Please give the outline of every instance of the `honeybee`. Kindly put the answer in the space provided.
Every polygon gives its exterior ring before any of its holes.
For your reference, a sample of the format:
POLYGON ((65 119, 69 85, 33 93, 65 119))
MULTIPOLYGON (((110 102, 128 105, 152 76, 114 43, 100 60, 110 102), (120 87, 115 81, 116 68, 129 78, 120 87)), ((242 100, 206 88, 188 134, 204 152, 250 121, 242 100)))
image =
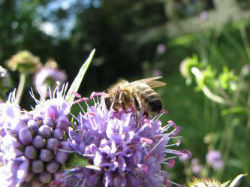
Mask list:
POLYGON ((153 88, 165 86, 166 84, 163 82, 156 80, 161 78, 160 76, 158 77, 154 77, 143 79, 138 80, 133 82, 129 82, 126 80, 120 80, 116 83, 108 88, 107 92, 109 96, 105 99, 105 102, 108 109, 112 106, 115 110, 117 110, 121 109, 126 110, 132 107, 138 111, 139 111, 143 110, 145 114, 149 115, 151 113, 158 113, 162 110, 163 106, 160 96, 153 88))

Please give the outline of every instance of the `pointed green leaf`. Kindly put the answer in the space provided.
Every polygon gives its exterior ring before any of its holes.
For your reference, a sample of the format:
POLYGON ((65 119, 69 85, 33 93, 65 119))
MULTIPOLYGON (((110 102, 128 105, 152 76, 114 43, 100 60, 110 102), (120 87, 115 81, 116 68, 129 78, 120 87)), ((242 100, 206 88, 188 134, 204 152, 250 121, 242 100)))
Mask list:
POLYGON ((227 187, 230 182, 230 180, 225 182, 222 184, 222 187, 227 187))
POLYGON ((229 187, 236 187, 237 183, 238 184, 242 177, 246 176, 248 174, 242 174, 238 175, 230 184, 229 187))
POLYGON ((67 100, 71 106, 74 100, 75 96, 73 93, 73 92, 77 92, 83 79, 86 72, 91 62, 95 52, 95 50, 94 48, 91 52, 91 53, 88 58, 84 63, 80 69, 79 72, 71 85, 68 91, 65 100, 66 98, 66 102, 67 100))

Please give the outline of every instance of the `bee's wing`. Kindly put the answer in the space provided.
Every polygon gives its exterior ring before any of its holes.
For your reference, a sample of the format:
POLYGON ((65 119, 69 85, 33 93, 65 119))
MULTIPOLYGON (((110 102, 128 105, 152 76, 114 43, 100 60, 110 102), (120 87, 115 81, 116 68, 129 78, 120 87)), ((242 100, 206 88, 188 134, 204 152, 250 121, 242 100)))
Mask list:
POLYGON ((160 76, 157 77, 152 77, 138 80, 130 83, 128 86, 133 86, 137 84, 144 83, 148 85, 152 88, 165 86, 167 84, 161 81, 157 81, 157 79, 163 78, 160 76))
POLYGON ((166 85, 167 84, 161 81, 152 81, 145 83, 151 87, 151 88, 162 87, 166 85))
POLYGON ((155 76, 157 77, 153 77, 142 79, 140 79, 130 83, 131 84, 137 83, 138 82, 142 83, 146 83, 159 79, 163 77, 159 76, 155 76))
POLYGON ((129 82, 124 79, 119 79, 117 82, 109 86, 108 90, 111 90, 117 88, 121 85, 129 84, 127 83, 129 82))

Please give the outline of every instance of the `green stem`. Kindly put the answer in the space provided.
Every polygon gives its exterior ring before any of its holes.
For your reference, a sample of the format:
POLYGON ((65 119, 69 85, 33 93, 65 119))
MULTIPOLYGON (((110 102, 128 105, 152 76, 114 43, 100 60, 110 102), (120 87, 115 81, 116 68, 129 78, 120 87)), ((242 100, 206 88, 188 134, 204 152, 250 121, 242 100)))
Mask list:
POLYGON ((233 47, 234 45, 235 49, 239 55, 244 61, 245 59, 248 64, 248 56, 244 53, 244 49, 242 50, 243 47, 241 46, 239 42, 228 33, 225 31, 224 30, 224 34, 225 36, 232 45, 233 47))
MULTIPOLYGON (((225 99, 220 96, 215 94, 205 85, 203 85, 202 88, 203 93, 210 99, 215 102, 222 104, 230 104, 228 103, 227 103, 225 99)), ((193 67, 191 70, 191 71, 195 76, 198 80, 202 79, 202 73, 197 67, 193 67)))
POLYGON ((228 104, 225 100, 225 99, 217 95, 212 92, 211 91, 208 87, 204 85, 202 88, 203 93, 210 99, 215 102, 222 104, 228 104))
MULTIPOLYGON (((225 124, 227 127, 223 127, 225 128, 224 132, 220 145, 220 150, 223 154, 223 160, 226 164, 227 163, 231 149, 234 136, 233 131, 234 133, 234 126, 229 127, 227 126, 229 125, 232 119, 232 116, 230 116, 225 120, 225 124)), ((223 169, 220 172, 220 178, 223 173, 225 168, 221 168, 223 169)))
MULTIPOLYGON (((226 135, 226 146, 224 152, 224 161, 226 164, 231 150, 232 144, 232 142, 234 138, 234 132, 233 134, 234 130, 234 126, 230 126, 232 127, 230 128, 227 127, 225 137, 226 135)), ((227 125, 230 123, 228 122, 226 125, 227 125)))
POLYGON ((248 58, 250 64, 250 47, 248 41, 247 34, 246 33, 246 29, 242 27, 240 29, 241 36, 243 41, 244 47, 245 50, 248 58))
MULTIPOLYGON (((250 137, 249 139, 250 135, 250 112, 248 112, 248 119, 247 124, 248 122, 247 126, 248 132, 248 143, 250 143, 250 137)), ((250 88, 248 94, 248 98, 247 105, 249 111, 250 109, 249 110, 250 105, 250 88)), ((250 172, 250 168, 248 168, 249 171, 247 172, 250 172)))
POLYGON ((23 93, 26 80, 26 74, 24 73, 20 73, 19 85, 18 86, 16 97, 16 103, 19 104, 23 93))
MULTIPOLYGON (((249 131, 249 136, 250 134, 250 88, 249 86, 248 93, 247 103, 248 113, 248 123, 247 127, 249 131)), ((250 78, 249 76, 248 83, 249 85, 250 82, 250 78)))

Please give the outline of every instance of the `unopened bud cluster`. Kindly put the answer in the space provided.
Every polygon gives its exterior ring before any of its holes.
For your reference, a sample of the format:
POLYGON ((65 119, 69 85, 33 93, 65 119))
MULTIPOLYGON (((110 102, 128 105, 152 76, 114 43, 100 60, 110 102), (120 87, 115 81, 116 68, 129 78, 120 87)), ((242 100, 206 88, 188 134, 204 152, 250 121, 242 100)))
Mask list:
MULTIPOLYGON (((57 101, 49 100, 42 104, 38 104, 36 108, 33 111, 23 114, 17 106, 13 103, 2 104, 0 111, 0 115, 5 115, 5 120, 1 121, 1 133, 2 137, 0 141, 1 145, 6 145, 1 147, 1 151, 3 155, 2 160, 3 164, 10 165, 17 170, 21 171, 24 173, 21 178, 16 174, 17 179, 19 179, 22 186, 50 186, 49 183, 53 180, 55 175, 67 160, 70 153, 71 149, 68 143, 64 138, 68 128, 69 122, 63 109, 57 101), (14 152, 17 154, 9 158, 6 156, 14 152), (13 118, 13 113, 15 117, 13 118), (13 120, 8 120, 8 118, 13 120)), ((14 180, 12 177, 10 180, 14 180)))

